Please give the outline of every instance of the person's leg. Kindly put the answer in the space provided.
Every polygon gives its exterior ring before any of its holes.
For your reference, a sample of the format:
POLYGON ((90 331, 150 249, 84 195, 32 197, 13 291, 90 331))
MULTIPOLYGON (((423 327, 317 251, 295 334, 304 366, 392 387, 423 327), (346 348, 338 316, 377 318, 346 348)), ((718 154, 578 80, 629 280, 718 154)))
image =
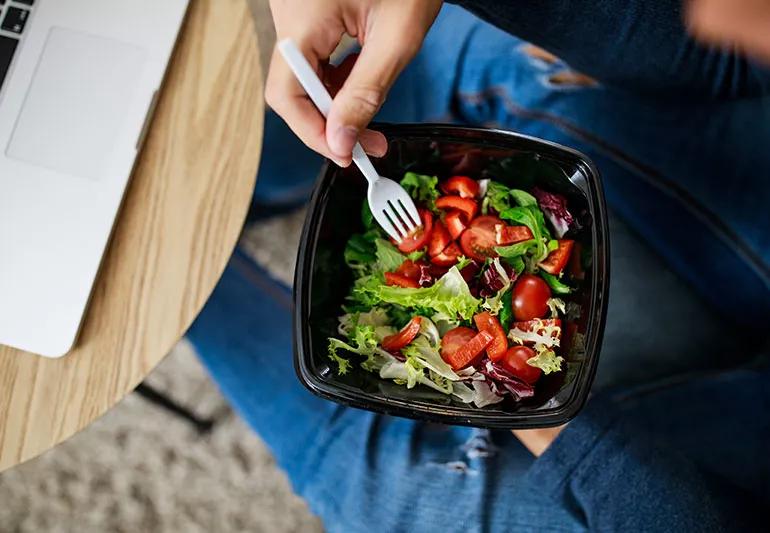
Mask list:
POLYGON ((566 61, 574 68, 597 79, 603 84, 637 94, 649 94, 658 97, 697 100, 756 97, 770 93, 770 70, 754 64, 733 50, 722 50, 697 43, 687 32, 683 18, 685 0, 627 1, 607 0, 453 0, 509 34, 541 46, 566 61))
MULTIPOLYGON (((524 490, 519 479, 533 460, 510 433, 491 433, 423 424, 340 407, 312 396, 296 381, 291 362, 291 315, 288 290, 272 282, 255 266, 240 256, 234 259, 205 309, 188 334, 212 376, 239 413, 262 436, 288 474, 297 492, 305 497, 330 531, 412 531, 416 523, 429 523, 442 530, 475 531, 539 528, 579 529, 581 522, 561 509, 543 506, 535 491, 524 490)), ((627 350, 624 328, 634 328, 639 340, 648 340, 653 348, 667 347, 712 349, 723 336, 717 326, 719 322, 705 310, 686 340, 676 329, 662 329, 643 321, 637 323, 632 314, 613 331, 613 316, 621 316, 619 311, 611 314, 603 361, 627 350), (654 331, 642 332, 641 328, 654 327, 654 331)), ((613 286, 615 309, 632 309, 642 317, 655 317, 662 302, 649 298, 649 286, 613 286)), ((666 295, 665 305, 687 315, 694 315, 692 308, 674 302, 693 300, 693 293, 682 284, 670 283, 658 292, 666 295)), ((482 28, 477 21, 468 22, 464 32, 453 32, 454 45, 461 44, 457 58, 448 53, 449 66, 459 66, 474 33, 482 28)), ((634 252, 649 255, 642 246, 628 246, 627 265, 652 265, 655 261, 633 256, 634 252)), ((431 79, 423 79, 412 90, 436 91, 431 79)), ((461 71, 455 69, 447 79, 456 87, 461 71)), ((449 17, 443 14, 435 31, 452 31, 439 23, 449 17)), ((646 279, 645 272, 639 272, 630 279, 646 279)), ((655 279, 668 278, 656 268, 655 279)), ((433 73, 434 63, 420 66, 433 73)), ((430 36, 426 51, 440 52, 430 46, 430 36)), ((651 352, 642 348, 640 356, 651 352)), ((435 112, 438 119, 447 114, 435 112)))
POLYGON ((770 174, 770 98, 687 101, 644 96, 600 85, 560 84, 553 81, 570 69, 563 61, 534 56, 524 42, 480 21, 463 51, 454 103, 455 115, 462 122, 500 127, 553 140, 583 150, 594 159, 603 176, 608 204, 653 246, 683 279, 697 287, 706 300, 723 313, 731 325, 739 324, 755 332, 765 333, 762 325, 745 317, 770 315, 770 216, 770 187, 764 177, 770 174))
MULTIPOLYGON (((208 371, 239 414, 263 438, 289 476, 295 490, 323 520, 328 531, 413 531, 414 523, 430 523, 440 530, 489 531, 532 527, 576 529, 581 523, 562 509, 545 509, 537 494, 524 488, 520 481, 534 459, 509 432, 488 432, 458 427, 448 427, 383 416, 340 406, 313 396, 297 381, 292 364, 291 292, 240 253, 235 256, 205 308, 188 334, 208 371)), ((675 372, 718 365, 725 341, 719 330, 719 319, 706 312, 698 312, 697 296, 685 286, 619 222, 612 219, 613 263, 621 267, 613 278, 609 317, 597 381, 598 385, 639 383, 675 372), (667 353, 688 355, 666 365, 667 353), (646 276, 654 268, 655 276, 646 276)))

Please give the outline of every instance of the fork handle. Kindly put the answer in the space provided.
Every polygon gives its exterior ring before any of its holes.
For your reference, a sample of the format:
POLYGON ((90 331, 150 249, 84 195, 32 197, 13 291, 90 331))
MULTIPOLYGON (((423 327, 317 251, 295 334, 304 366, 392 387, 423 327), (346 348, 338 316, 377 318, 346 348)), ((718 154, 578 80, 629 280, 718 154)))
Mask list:
MULTIPOLYGON (((287 38, 277 42, 277 47, 299 82, 315 105, 325 118, 329 115, 332 104, 332 98, 314 70, 298 48, 291 39, 287 38)), ((352 159, 370 183, 374 183, 380 177, 359 142, 354 145, 352 152, 352 159)))

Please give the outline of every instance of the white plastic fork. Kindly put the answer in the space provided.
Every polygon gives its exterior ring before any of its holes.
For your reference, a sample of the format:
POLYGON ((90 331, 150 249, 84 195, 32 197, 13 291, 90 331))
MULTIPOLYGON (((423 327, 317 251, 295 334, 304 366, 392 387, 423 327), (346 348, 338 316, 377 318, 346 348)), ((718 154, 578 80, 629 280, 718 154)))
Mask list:
MULTIPOLYGON (((352 149, 352 159, 368 182, 368 203, 374 218, 390 237, 400 243, 410 233, 422 225, 421 219, 412 199, 406 191, 395 181, 379 176, 359 142, 352 149)), ((277 47, 298 80, 312 101, 322 114, 327 117, 332 105, 332 98, 305 57, 291 39, 284 39, 278 42, 277 47)))

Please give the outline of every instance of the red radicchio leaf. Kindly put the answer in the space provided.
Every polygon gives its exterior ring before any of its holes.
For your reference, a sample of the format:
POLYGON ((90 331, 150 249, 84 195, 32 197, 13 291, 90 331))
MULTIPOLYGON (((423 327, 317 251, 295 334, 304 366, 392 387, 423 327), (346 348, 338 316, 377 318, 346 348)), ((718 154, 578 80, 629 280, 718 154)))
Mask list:
POLYGON ((478 367, 480 373, 484 375, 489 380, 492 385, 493 391, 499 394, 503 394, 507 391, 512 396, 515 401, 534 396, 534 387, 521 380, 500 366, 494 363, 487 358, 478 367))
POLYGON ((475 260, 471 260, 460 272, 461 275, 466 282, 470 284, 472 280, 476 277, 480 270, 480 265, 475 260))
POLYGON ((540 207, 556 231, 558 238, 562 238, 567 231, 568 231, 575 221, 572 215, 567 208, 567 199, 562 195, 545 191, 536 187, 532 189, 532 193, 537 200, 540 207))
MULTIPOLYGON (((505 285, 505 281, 495 266, 489 265, 484 271, 480 279, 480 288, 479 292, 480 296, 487 298, 495 296, 505 285)), ((513 268, 501 261, 501 265, 508 276, 513 282, 516 278, 516 274, 513 268)))

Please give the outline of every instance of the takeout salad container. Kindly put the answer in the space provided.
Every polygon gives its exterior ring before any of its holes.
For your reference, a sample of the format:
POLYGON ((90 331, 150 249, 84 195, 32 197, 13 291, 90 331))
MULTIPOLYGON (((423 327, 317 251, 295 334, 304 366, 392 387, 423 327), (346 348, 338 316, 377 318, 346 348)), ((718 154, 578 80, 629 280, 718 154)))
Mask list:
POLYGON ((366 181, 354 166, 343 169, 328 161, 323 168, 309 204, 297 260, 294 289, 294 320, 295 370, 301 382, 316 395, 348 406, 439 423, 492 428, 530 428, 562 425, 577 414, 586 401, 595 373, 604 329, 609 285, 609 238, 606 208, 598 171, 585 155, 554 143, 506 131, 430 124, 375 125, 389 140, 387 156, 372 160, 380 175, 399 181, 407 170, 443 178, 459 174, 478 179, 490 177, 510 187, 529 190, 534 186, 565 196, 582 229, 570 236, 581 244, 586 276, 572 293, 563 297, 573 310, 563 321, 563 331, 570 331, 570 344, 559 351, 566 361, 562 371, 542 376, 535 386, 535 395, 516 404, 509 402, 478 408, 419 385, 411 390, 354 366, 340 377, 327 355, 328 337, 336 335, 338 319, 353 277, 343 258, 343 250, 351 234, 362 231, 361 205, 366 197, 366 181))

